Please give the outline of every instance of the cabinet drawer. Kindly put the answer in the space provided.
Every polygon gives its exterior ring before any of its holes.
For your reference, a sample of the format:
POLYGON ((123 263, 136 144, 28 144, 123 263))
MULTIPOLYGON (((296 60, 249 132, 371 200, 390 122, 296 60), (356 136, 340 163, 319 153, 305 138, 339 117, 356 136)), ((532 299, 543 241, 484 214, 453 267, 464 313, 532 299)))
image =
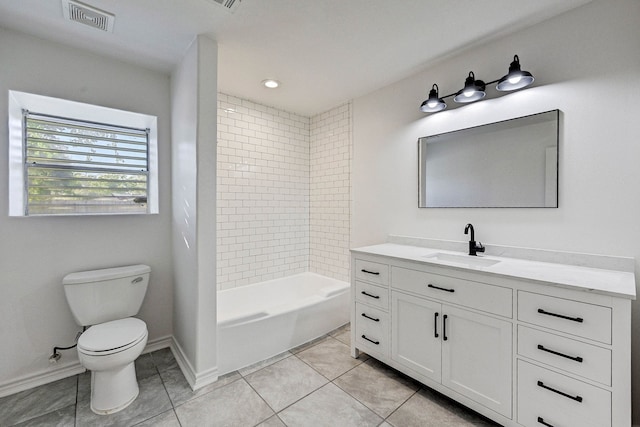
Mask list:
POLYGON ((355 276, 357 280, 361 280, 381 285, 387 286, 389 282, 389 265, 384 264, 357 259, 355 261, 355 276))
POLYGON ((608 344, 611 344, 611 308, 549 296, 520 291, 518 291, 518 320, 530 323, 608 344))
POLYGON ((392 267, 391 274, 392 287, 398 289, 456 304, 511 318, 512 314, 512 289, 446 276, 420 271, 397 267, 392 267))
POLYGON ((518 326, 518 354, 583 377, 588 378, 606 385, 611 385, 611 351, 606 349, 574 340, 523 326, 518 326))
POLYGON ((583 427, 611 427, 611 393, 605 390, 533 365, 523 361, 518 361, 518 423, 527 427, 553 426, 558 427, 578 426, 583 427))
POLYGON ((378 309, 361 304, 356 303, 355 310, 356 310, 355 317, 355 334, 357 347, 365 350, 380 353, 388 357, 389 349, 389 319, 388 314, 378 309))
POLYGON ((389 302, 389 289, 362 282, 356 280, 356 301, 372 305, 388 312, 389 302))

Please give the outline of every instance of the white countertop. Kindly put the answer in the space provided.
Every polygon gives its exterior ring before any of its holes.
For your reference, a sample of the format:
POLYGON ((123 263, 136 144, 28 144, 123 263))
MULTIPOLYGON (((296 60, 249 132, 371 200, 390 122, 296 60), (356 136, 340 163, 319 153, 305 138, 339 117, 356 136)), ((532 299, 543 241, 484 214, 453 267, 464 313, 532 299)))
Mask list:
POLYGON ((481 259, 500 261, 495 264, 487 267, 467 265, 461 263, 437 260, 428 256, 439 253, 463 256, 469 256, 464 253, 414 246, 389 243, 375 245, 352 249, 351 252, 390 257, 398 259, 448 267, 466 271, 487 273, 500 276, 536 281, 552 285, 557 285, 595 293, 631 299, 636 299, 635 275, 631 272, 613 270, 526 260, 521 259, 478 255, 481 259))

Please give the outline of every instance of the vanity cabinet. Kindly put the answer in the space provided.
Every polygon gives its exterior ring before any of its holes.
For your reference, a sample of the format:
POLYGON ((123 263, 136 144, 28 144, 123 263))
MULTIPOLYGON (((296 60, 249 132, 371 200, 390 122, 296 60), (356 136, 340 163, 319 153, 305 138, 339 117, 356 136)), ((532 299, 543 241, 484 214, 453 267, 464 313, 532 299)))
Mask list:
POLYGON ((443 385, 507 417, 511 417, 511 363, 512 359, 511 332, 512 327, 511 323, 482 314, 395 291, 392 291, 392 351, 391 356, 394 361, 419 374, 443 385))
POLYGON ((610 388, 612 378, 612 307, 594 304, 523 291, 518 291, 518 319, 529 324, 518 325, 518 354, 522 360, 518 360, 518 423, 530 427, 574 425, 600 427, 611 427, 612 395, 610 388), (528 401, 536 401, 536 405, 527 404, 528 401))
POLYGON ((519 277, 512 272, 508 275, 421 261, 419 256, 398 256, 393 247, 380 245, 352 251, 352 355, 356 357, 362 351, 505 426, 548 427, 629 427, 631 423, 630 370, 631 299, 635 299, 635 279, 631 276, 617 276, 604 270, 593 271, 597 280, 631 280, 623 295, 594 293, 592 284, 571 286, 561 282, 562 277, 584 277, 592 272, 574 267, 547 267, 541 263, 522 264, 524 270, 540 274, 536 268, 558 271, 559 283, 519 277))
POLYGON ((358 348, 375 357, 384 358, 389 357, 390 348, 389 325, 389 268, 387 264, 361 260, 357 260, 354 265, 356 270, 355 277, 355 287, 353 297, 355 304, 355 308, 352 312, 351 321, 355 335, 353 339, 357 344, 358 348))

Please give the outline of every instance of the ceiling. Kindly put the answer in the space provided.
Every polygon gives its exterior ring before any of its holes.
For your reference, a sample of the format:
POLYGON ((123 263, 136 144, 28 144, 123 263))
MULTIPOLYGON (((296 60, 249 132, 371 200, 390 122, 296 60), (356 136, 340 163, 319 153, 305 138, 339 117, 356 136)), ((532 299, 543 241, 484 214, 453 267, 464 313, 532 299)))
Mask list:
POLYGON ((222 92, 307 116, 319 113, 408 76, 447 56, 480 42, 524 28, 586 3, 590 0, 243 0, 233 13, 211 0, 82 0, 86 4, 115 14, 114 32, 109 33, 63 19, 61 0, 0 0, 0 26, 170 73, 197 34, 208 34, 219 43, 218 88, 222 92), (260 82, 268 78, 280 80, 281 86, 274 90, 263 88, 260 82))

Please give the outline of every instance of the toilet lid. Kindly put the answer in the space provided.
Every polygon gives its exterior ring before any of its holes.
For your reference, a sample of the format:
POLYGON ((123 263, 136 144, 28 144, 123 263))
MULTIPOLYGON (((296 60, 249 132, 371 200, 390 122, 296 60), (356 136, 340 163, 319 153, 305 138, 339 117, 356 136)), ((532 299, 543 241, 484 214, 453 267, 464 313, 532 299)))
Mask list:
POLYGON ((78 347, 84 350, 95 352, 104 352, 113 350, 127 346, 142 339, 147 332, 146 323, 138 318, 129 317, 92 326, 81 335, 78 341, 78 347))

